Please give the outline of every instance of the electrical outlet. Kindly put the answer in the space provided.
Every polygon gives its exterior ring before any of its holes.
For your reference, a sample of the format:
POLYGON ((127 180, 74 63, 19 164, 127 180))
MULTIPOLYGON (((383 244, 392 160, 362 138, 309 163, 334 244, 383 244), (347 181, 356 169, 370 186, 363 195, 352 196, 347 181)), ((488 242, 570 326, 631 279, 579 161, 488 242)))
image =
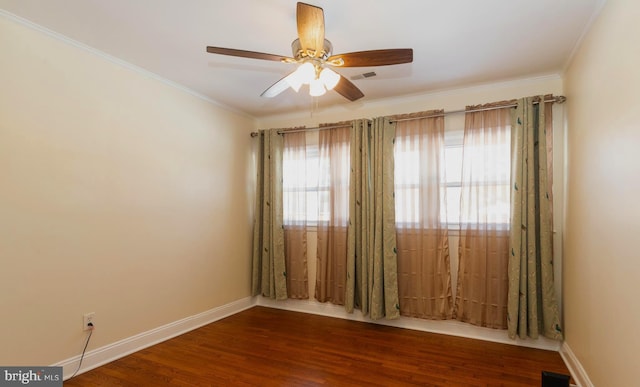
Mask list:
POLYGON ((83 315, 83 330, 86 331, 91 329, 91 327, 89 325, 90 323, 93 324, 95 316, 95 312, 91 312, 83 315))

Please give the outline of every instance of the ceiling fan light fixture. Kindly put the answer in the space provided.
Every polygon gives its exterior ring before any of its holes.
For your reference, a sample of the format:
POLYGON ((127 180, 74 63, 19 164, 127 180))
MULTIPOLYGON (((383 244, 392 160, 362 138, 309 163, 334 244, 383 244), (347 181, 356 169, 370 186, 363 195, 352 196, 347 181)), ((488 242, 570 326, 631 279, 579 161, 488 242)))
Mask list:
POLYGON ((315 97, 325 95, 326 91, 324 84, 321 79, 315 79, 310 82, 309 94, 315 97))
POLYGON ((327 90, 332 90, 338 83, 340 79, 340 75, 331 69, 324 67, 320 73, 319 79, 322 81, 327 90))
POLYGON ((306 62, 301 65, 292 73, 285 78, 290 87, 297 92, 298 92, 302 84, 309 84, 311 80, 313 80, 315 76, 315 68, 312 63, 306 62))
POLYGON ((296 71, 297 75, 303 84, 308 84, 315 79, 316 71, 315 66, 310 62, 304 62, 296 71))

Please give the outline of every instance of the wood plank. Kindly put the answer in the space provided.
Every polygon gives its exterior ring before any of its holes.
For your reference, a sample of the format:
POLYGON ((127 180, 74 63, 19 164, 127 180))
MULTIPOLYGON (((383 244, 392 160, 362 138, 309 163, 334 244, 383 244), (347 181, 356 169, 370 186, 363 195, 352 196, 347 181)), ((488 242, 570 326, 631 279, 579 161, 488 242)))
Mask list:
POLYGON ((65 386, 138 386, 143 385, 166 386, 283 386, 313 386, 317 385, 362 386, 418 385, 425 386, 540 386, 542 370, 569 374, 559 354, 554 352, 464 338, 429 333, 379 325, 261 307, 255 307, 128 356, 78 376, 65 382, 65 386))

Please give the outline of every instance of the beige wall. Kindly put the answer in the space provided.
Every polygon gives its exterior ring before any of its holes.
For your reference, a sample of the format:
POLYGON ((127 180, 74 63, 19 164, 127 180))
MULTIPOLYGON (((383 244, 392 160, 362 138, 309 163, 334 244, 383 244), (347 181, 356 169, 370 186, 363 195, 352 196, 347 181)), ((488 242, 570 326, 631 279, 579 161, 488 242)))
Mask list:
POLYGON ((255 128, 254 120, 220 107, 126 67, 0 16, 0 365, 48 365, 80 354, 85 336, 81 329, 83 312, 96 312, 96 330, 89 349, 94 349, 250 295, 251 167, 251 140, 248 133, 255 128))
POLYGON ((640 234, 640 65, 640 3, 635 1, 609 0, 583 41, 566 73, 566 91, 568 99, 568 164, 566 228, 564 279, 566 342, 596 386, 627 386, 638 385, 640 378, 638 351, 640 347, 640 251, 635 245, 640 234))

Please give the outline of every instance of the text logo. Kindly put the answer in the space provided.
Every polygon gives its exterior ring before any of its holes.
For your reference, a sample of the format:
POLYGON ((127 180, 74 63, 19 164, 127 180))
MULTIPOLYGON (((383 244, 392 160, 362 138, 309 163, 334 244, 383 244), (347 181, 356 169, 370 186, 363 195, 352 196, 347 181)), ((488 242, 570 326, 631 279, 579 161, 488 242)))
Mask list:
POLYGON ((0 367, 0 387, 19 386, 57 387, 62 387, 63 383, 62 372, 62 367, 0 367))

